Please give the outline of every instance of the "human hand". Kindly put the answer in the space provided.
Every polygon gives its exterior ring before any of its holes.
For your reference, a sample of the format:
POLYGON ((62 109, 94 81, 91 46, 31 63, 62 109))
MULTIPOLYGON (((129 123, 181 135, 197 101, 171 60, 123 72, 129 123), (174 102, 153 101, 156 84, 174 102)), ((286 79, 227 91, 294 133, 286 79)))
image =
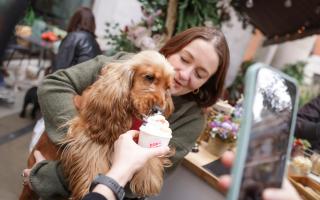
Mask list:
POLYGON ((152 148, 144 148, 136 144, 132 139, 140 132, 131 130, 119 136, 117 140, 114 145, 114 150, 112 162, 112 166, 110 170, 107 175, 113 178, 119 182, 119 184, 123 186, 131 179, 135 172, 142 168, 147 161, 151 158, 164 155, 169 153, 169 146, 164 146, 152 148))
POLYGON ((288 200, 286 199, 295 200, 301 200, 301 198, 295 189, 285 177, 284 182, 282 188, 268 188, 263 191, 263 199, 266 200, 288 200))
MULTIPOLYGON (((282 188, 268 188, 264 190, 262 195, 263 199, 264 200, 288 200, 286 199, 295 200, 301 200, 301 198, 295 189, 285 177, 284 182, 282 188)), ((228 151, 223 154, 223 155, 221 159, 222 163, 227 167, 231 167, 235 158, 234 152, 228 151)), ((227 191, 231 184, 231 176, 229 175, 224 175, 219 178, 219 185, 223 190, 227 191)))
MULTIPOLYGON (((28 185, 31 190, 32 188, 29 177, 30 175, 30 171, 31 173, 32 168, 28 169, 24 169, 22 173, 23 179, 23 185, 28 185)), ((34 153, 35 160, 36 160, 34 165, 35 165, 40 162, 46 159, 45 158, 40 152, 41 151, 35 150, 34 153)))

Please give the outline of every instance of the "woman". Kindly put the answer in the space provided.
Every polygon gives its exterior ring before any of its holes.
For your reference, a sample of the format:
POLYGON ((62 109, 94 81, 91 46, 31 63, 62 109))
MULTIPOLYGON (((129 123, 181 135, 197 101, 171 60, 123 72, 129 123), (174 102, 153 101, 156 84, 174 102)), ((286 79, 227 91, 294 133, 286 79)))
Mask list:
MULTIPOLYGON (((195 27, 187 30, 176 35, 167 42, 160 51, 174 67, 175 71, 174 83, 171 92, 175 106, 175 110, 168 120, 173 133, 173 137, 169 143, 176 148, 176 154, 172 159, 174 167, 168 168, 167 173, 172 172, 182 160, 185 155, 190 151, 198 136, 202 132, 205 122, 204 114, 202 112, 202 108, 213 105, 222 93, 224 82, 228 68, 229 62, 229 51, 227 43, 222 32, 214 28, 200 27, 195 27)), ((59 71, 49 76, 44 80, 43 84, 38 93, 41 108, 44 115, 46 130, 51 140, 56 143, 65 136, 66 130, 61 128, 61 125, 76 114, 76 110, 73 104, 73 95, 80 94, 83 90, 94 82, 103 66, 107 63, 119 59, 126 59, 133 55, 125 53, 119 53, 112 58, 103 56, 99 56, 89 61, 77 65, 68 69, 59 71)), ((68 196, 67 185, 64 180, 59 162, 55 161, 42 161, 34 166, 31 171, 30 176, 32 188, 44 199, 49 199, 58 196, 68 196)))
POLYGON ((95 23, 95 18, 92 12, 89 8, 84 7, 80 7, 74 14, 71 18, 69 22, 67 30, 68 34, 62 41, 59 47, 59 50, 55 60, 53 71, 66 68, 88 60, 93 58, 102 53, 99 46, 95 39, 96 38, 95 33, 96 26, 95 23))

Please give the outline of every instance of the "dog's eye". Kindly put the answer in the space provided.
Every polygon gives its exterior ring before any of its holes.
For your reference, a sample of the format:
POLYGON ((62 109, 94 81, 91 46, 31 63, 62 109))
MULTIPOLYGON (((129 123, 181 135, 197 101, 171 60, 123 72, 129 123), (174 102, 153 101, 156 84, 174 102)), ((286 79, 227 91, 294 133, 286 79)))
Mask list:
POLYGON ((154 81, 155 77, 152 75, 148 74, 146 75, 145 76, 145 80, 152 82, 154 81))

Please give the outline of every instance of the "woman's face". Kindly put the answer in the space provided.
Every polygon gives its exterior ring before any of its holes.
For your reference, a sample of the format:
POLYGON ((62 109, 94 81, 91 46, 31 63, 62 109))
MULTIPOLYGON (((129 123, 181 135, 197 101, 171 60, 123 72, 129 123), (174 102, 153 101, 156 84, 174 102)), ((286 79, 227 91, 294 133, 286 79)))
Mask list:
POLYGON ((171 89, 171 94, 174 96, 178 96, 186 94, 201 87, 217 70, 219 61, 218 55, 217 54, 212 43, 201 39, 195 39, 177 53, 171 55, 167 58, 175 70, 175 74, 173 87, 171 89))

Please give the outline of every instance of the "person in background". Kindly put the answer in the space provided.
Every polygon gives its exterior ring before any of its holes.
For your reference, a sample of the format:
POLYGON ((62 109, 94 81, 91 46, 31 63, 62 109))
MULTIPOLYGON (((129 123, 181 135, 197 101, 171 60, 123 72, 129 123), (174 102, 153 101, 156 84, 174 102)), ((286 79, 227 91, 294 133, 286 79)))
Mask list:
POLYGON ((95 18, 90 8, 84 7, 79 7, 76 11, 71 18, 68 25, 67 30, 68 34, 62 41, 59 47, 58 53, 55 59, 53 66, 53 71, 64 69, 82 62, 86 61, 95 57, 101 53, 100 47, 96 40, 95 32, 96 26, 95 22, 95 18))
POLYGON ((0 90, 5 87, 4 78, 6 76, 8 76, 7 67, 8 66, 4 66, 3 61, 5 56, 5 52, 10 39, 13 35, 14 28, 15 26, 21 19, 25 13, 26 9, 28 5, 28 1, 12 0, 3 0, 2 2, 1 0, 0 13, 0 66, 0 90))
MULTIPOLYGON (((263 191, 262 195, 262 199, 265 200, 302 200, 302 199, 299 195, 295 189, 288 180, 285 177, 284 182, 282 188, 267 188, 263 191)), ((233 162, 235 158, 235 154, 231 151, 226 151, 222 156, 221 160, 224 165, 228 167, 232 167, 233 162)), ((218 183, 221 188, 226 191, 227 191, 230 186, 232 183, 231 176, 229 175, 224 175, 219 178, 219 182, 218 183)))
POLYGON ((311 144, 311 148, 316 151, 320 152, 320 96, 317 96, 317 97, 313 99, 309 102, 299 109, 297 116, 295 132, 295 137, 308 140, 311 144))

